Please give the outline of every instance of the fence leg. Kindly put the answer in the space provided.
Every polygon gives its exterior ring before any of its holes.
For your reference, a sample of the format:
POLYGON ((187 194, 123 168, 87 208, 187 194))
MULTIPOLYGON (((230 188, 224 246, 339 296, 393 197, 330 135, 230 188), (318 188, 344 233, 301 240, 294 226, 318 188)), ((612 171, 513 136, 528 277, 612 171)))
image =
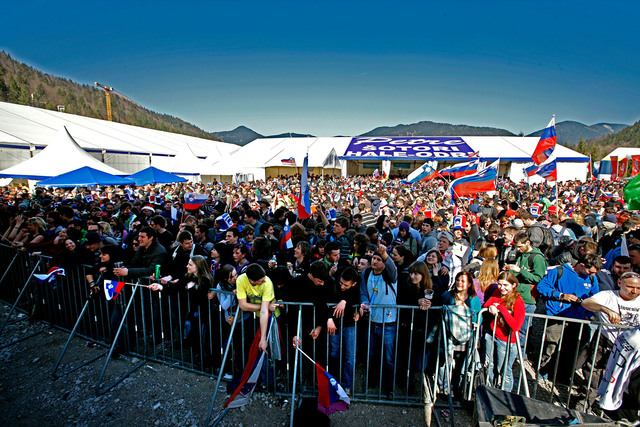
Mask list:
POLYGON ((530 393, 528 383, 526 376, 526 371, 524 367, 524 359, 520 342, 519 335, 516 330, 514 333, 516 337, 516 341, 518 354, 520 365, 520 374, 524 387, 526 397, 530 397, 530 393))
MULTIPOLYGON (((228 356, 229 350, 233 342, 233 336, 236 325, 237 325, 240 311, 240 306, 238 305, 235 313, 234 320, 229 333, 229 338, 226 346, 218 376, 216 383, 205 425, 209 426, 219 387, 221 381, 228 356)), ((217 416, 213 424, 217 424, 225 415, 229 408, 225 408, 223 412, 217 416)))
POLYGON ((445 378, 448 384, 448 400, 450 420, 450 425, 455 427, 454 417, 453 402, 451 390, 452 389, 451 372, 451 366, 449 358, 448 345, 447 341, 446 332, 445 318, 446 317, 442 316, 442 321, 443 333, 442 335, 445 354, 445 378))
POLYGON ((123 318, 114 337, 113 342, 109 350, 108 356, 95 388, 96 396, 101 396, 110 390, 126 378, 132 373, 141 367, 146 361, 146 356, 142 361, 126 372, 110 385, 104 389, 100 389, 104 375, 111 360, 111 356, 117 343, 118 338, 123 328, 126 321, 129 310, 134 300, 135 295, 138 289, 138 286, 134 286, 130 299, 123 314, 123 318))
MULTIPOLYGON (((4 322, 0 328, 0 337, 5 327, 12 315, 21 299, 24 295, 30 284, 33 276, 39 265, 40 265, 41 259, 39 259, 30 274, 24 286, 15 302, 12 306, 4 322)), ((18 342, 17 340, 13 343, 18 342)))
POLYGON ((100 354, 81 364, 67 371, 60 375, 57 374, 57 370, 59 367, 70 343, 75 334, 76 331, 91 301, 90 299, 87 299, 83 308, 71 332, 59 357, 56 363, 52 372, 53 379, 57 379, 61 377, 69 374, 93 362, 107 354, 108 350, 106 350, 100 354))
MULTIPOLYGON (((298 373, 300 356, 297 351, 294 352, 295 356, 294 369, 291 403, 290 426, 293 426, 295 410, 296 394, 297 377, 298 373)), ((301 309, 303 308, 299 305, 298 320, 296 337, 300 337, 301 331, 301 309)), ((289 345, 286 342, 285 345, 289 345)))
POLYGON ((14 256, 8 267, 6 268, 4 273, 1 279, 0 280, 0 284, 3 282, 6 276, 10 270, 18 256, 19 256, 19 252, 17 252, 14 256))

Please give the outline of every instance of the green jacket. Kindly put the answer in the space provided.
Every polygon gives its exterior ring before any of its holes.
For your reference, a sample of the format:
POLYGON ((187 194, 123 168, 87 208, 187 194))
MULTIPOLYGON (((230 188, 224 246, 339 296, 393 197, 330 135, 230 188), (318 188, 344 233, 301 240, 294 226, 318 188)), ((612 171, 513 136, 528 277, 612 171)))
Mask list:
POLYGON ((530 252, 520 254, 517 259, 516 263, 520 268, 520 272, 516 273, 516 277, 519 282, 517 289, 520 293, 525 304, 535 304, 535 300, 531 294, 531 290, 542 280, 546 273, 547 263, 546 259, 539 249, 534 247, 530 252), (532 258, 531 263, 528 259, 532 258))

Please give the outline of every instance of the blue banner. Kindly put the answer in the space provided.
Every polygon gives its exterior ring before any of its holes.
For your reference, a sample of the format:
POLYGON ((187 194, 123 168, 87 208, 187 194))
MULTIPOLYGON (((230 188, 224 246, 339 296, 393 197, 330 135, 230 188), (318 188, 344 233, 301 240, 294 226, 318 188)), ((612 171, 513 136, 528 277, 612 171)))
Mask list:
POLYGON ((392 160, 396 159, 419 160, 429 159, 448 160, 466 159, 475 152, 461 137, 402 138, 398 137, 356 137, 351 140, 342 158, 348 159, 379 160, 392 160))

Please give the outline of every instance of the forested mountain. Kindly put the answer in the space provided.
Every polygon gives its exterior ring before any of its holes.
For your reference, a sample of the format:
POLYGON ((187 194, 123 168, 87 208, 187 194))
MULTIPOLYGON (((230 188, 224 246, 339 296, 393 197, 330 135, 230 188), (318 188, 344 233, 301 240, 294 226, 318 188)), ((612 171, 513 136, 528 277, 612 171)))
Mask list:
MULTIPOLYGON (((67 79, 46 74, 13 59, 6 52, 0 52, 0 101, 2 101, 54 110, 58 110, 58 106, 63 106, 66 113, 102 119, 107 119, 105 96, 104 91, 93 86, 79 84, 67 79)), ((112 93, 110 97, 113 121, 148 128, 210 139, 218 138, 194 125, 172 116, 151 111, 129 100, 112 93)))

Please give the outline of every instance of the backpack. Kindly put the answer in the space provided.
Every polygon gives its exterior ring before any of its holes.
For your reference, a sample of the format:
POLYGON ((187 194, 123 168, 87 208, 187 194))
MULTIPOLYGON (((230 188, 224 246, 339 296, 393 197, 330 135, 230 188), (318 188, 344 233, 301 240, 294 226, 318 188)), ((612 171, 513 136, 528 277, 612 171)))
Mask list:
POLYGON ((527 229, 526 233, 529 238, 531 237, 531 233, 534 228, 538 228, 542 230, 543 234, 543 238, 538 248, 541 252, 544 255, 548 253, 552 250, 555 245, 554 242, 554 238, 551 229, 540 225, 533 225, 527 229))
MULTIPOLYGON (((387 273, 385 267, 385 270, 383 270, 382 277, 386 285, 386 289, 385 292, 387 295, 390 288, 393 294, 397 299, 397 294, 387 273)), ((364 284, 368 283, 368 280, 372 272, 372 267, 368 267, 364 272, 364 284)))

